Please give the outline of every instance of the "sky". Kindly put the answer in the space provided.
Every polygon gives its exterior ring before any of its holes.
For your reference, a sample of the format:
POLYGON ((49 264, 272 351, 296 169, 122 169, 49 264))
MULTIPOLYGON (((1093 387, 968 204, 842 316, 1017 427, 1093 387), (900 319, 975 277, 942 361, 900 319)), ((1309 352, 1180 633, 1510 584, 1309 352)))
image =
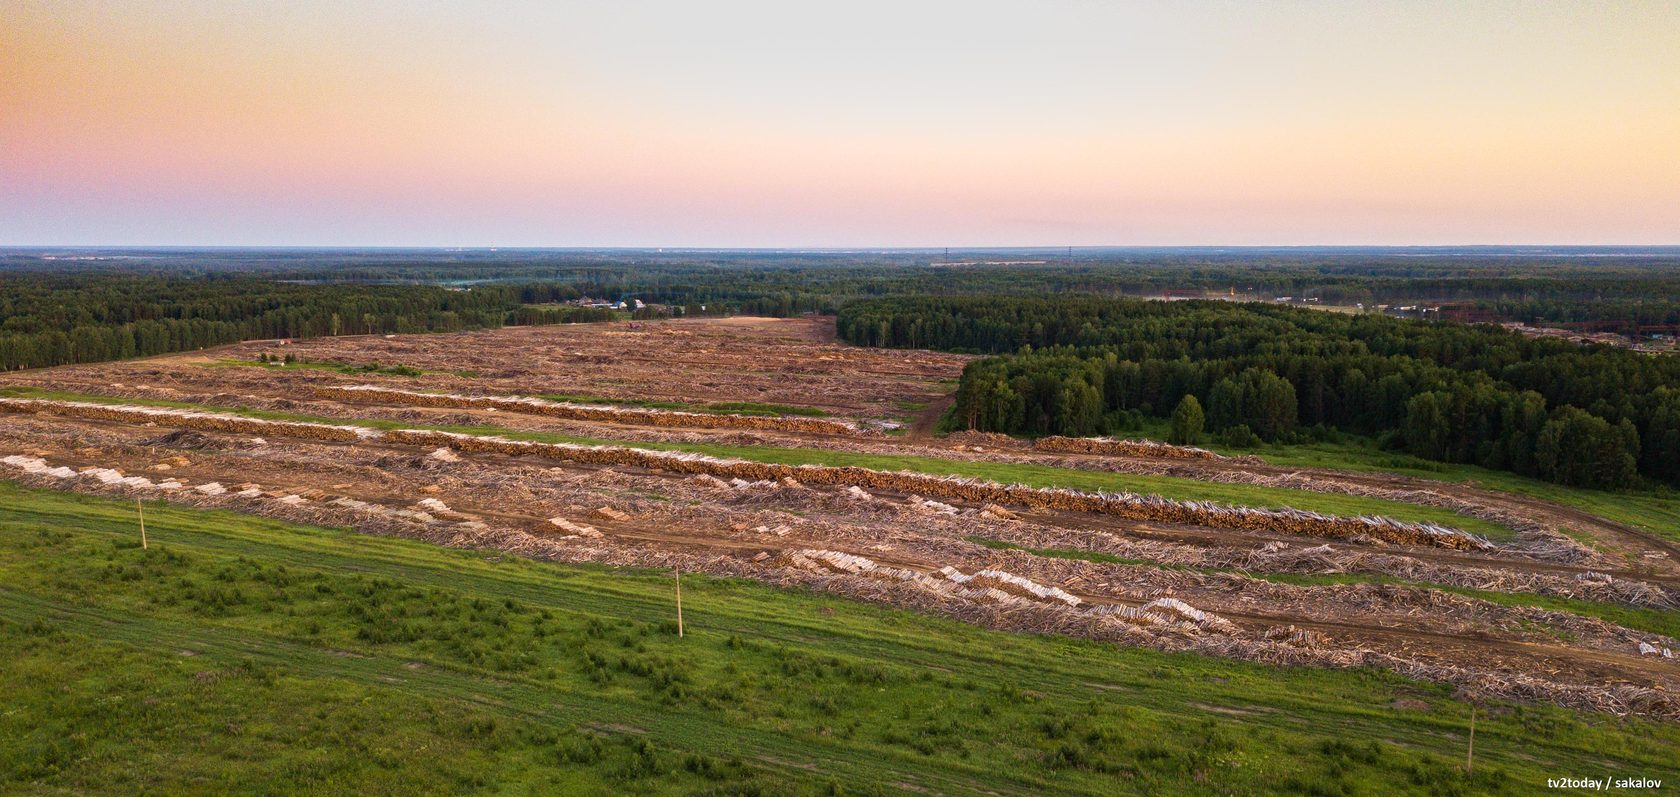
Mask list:
POLYGON ((1126 2, 1115 0, 572 2, 108 2, 0 0, 0 245, 164 245, 886 247, 890 246, 1680 244, 1680 1, 1126 2))

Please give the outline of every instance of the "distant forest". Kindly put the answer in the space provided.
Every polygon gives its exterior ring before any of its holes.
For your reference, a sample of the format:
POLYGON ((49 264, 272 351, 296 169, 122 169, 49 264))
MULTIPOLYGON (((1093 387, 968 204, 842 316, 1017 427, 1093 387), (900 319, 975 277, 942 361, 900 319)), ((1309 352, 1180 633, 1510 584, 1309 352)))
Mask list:
POLYGON ((1419 456, 1447 462, 1472 463, 1575 485, 1607 487, 1630 486, 1640 475, 1680 485, 1680 358, 1524 336, 1494 326, 1411 321, 1370 314, 1350 315, 1263 304, 1200 301, 1160 302, 1121 299, 986 297, 899 297, 850 303, 836 322, 840 338, 862 345, 908 347, 1002 354, 969 364, 962 377, 953 417, 959 427, 1016 434, 1086 436, 1124 427, 1132 413, 1166 418, 1182 405, 1226 441, 1293 441, 1332 429, 1371 435, 1419 456))
POLYGON ((610 311, 575 307, 525 306, 519 289, 497 285, 464 292, 424 285, 294 284, 246 276, 185 277, 160 275, 11 273, 0 276, 0 370, 92 362, 183 351, 246 340, 337 335, 457 331, 515 324, 538 324, 606 320, 614 316, 610 311))
POLYGON ((15 279, 31 274, 78 275, 94 284, 104 277, 150 275, 169 279, 246 277, 301 285, 438 286, 479 289, 518 285, 529 301, 585 295, 612 300, 626 295, 695 310, 787 316, 811 312, 831 314, 853 299, 910 295, 976 295, 1138 297, 1235 292, 1269 299, 1278 296, 1312 297, 1326 304, 1443 304, 1475 320, 1506 320, 1553 324, 1588 323, 1600 331, 1633 331, 1640 325, 1680 326, 1680 248, 1618 249, 1183 249, 890 250, 877 252, 546 250, 30 250, 0 251, 0 298, 15 279))

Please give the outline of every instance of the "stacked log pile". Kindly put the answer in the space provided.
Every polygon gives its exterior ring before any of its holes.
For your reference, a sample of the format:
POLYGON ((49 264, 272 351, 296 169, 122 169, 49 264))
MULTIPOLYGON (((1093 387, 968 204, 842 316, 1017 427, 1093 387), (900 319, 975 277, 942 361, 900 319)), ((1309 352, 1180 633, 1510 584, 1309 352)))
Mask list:
POLYGON ((76 477, 77 471, 65 466, 51 466, 44 460, 39 458, 20 455, 9 455, 0 459, 0 463, 16 468, 27 474, 36 475, 56 479, 66 479, 76 477))
POLYGON ((967 575, 953 567, 947 566, 939 571, 948 579, 960 584, 969 584, 979 587, 990 587, 1002 592, 1044 601, 1060 602, 1075 608, 1081 604, 1081 599, 1057 587, 1044 585, 1008 572, 994 569, 984 569, 972 575, 967 575))
POLYGON ((564 531, 568 532, 570 537, 598 539, 603 538, 603 534, 592 526, 575 523, 563 517, 557 517, 549 518, 549 523, 564 531))
POLYGON ((785 566, 802 570, 859 576, 890 582, 900 582, 939 595, 959 598, 981 604, 1008 607, 1053 607, 1095 618, 1119 620, 1132 625, 1170 628, 1182 633, 1198 634, 1208 632, 1226 635, 1240 635, 1240 628, 1224 618, 1202 611, 1176 598, 1164 597, 1138 607, 1115 604, 1088 606, 1078 597, 1054 586, 1045 585, 1006 571, 985 568, 971 575, 948 565, 931 573, 880 564, 866 557, 833 550, 808 549, 785 552, 779 563, 785 566))
POLYGON ((1049 436, 1034 440, 1033 447, 1040 450, 1118 456, 1213 460, 1228 459, 1208 450, 1193 447, 1172 445, 1151 440, 1119 439, 1106 437, 1084 438, 1057 436, 1049 436))
POLYGON ((1026 441, 1006 434, 994 432, 983 432, 971 430, 963 430, 948 434, 945 438, 946 442, 961 447, 968 447, 978 449, 990 448, 997 449, 1023 448, 1027 446, 1026 441))
POLYGON ((473 518, 452 512, 438 502, 439 513, 455 517, 442 519, 427 512, 387 506, 346 497, 330 498, 318 491, 281 488, 267 489, 257 484, 243 484, 237 492, 214 480, 191 487, 177 478, 155 483, 145 476, 125 475, 120 469, 92 466, 76 470, 63 466, 54 467, 39 457, 11 455, 0 458, 0 466, 8 466, 41 483, 99 492, 173 499, 195 504, 210 503, 217 506, 258 507, 281 511, 287 519, 335 524, 340 520, 331 510, 349 510, 364 518, 376 518, 387 523, 434 524, 449 521, 451 525, 464 525, 473 518))
POLYGON ((520 396, 478 396, 428 393, 368 385, 319 387, 313 390, 318 397, 348 401, 380 401, 422 407, 488 409, 574 420, 603 421, 662 427, 675 427, 758 430, 850 435, 860 432, 855 424, 842 420, 788 416, 751 416, 650 409, 637 407, 591 405, 520 396))
POLYGON ((1139 607, 1116 604, 1099 605, 1091 609, 1092 614, 1115 617, 1141 625, 1172 626, 1191 628, 1227 635, 1236 635, 1240 630, 1227 619, 1198 609, 1176 598, 1164 597, 1149 602, 1139 607))

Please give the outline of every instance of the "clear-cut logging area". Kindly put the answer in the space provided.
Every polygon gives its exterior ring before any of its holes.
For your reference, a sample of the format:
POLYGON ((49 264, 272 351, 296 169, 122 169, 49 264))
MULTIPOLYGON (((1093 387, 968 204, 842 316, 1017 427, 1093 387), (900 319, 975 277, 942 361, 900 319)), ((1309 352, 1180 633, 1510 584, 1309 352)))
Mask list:
POLYGON ((533 456, 590 464, 620 465, 734 479, 761 480, 791 479, 803 483, 845 486, 938 496, 980 503, 1007 503, 1035 509, 1052 509, 1117 516, 1130 519, 1345 539, 1368 537, 1396 543, 1466 550, 1494 548, 1486 539, 1435 524, 1406 522, 1384 517, 1338 517, 1291 509, 1272 510, 1122 493, 1091 492, 1001 484, 983 480, 821 465, 786 465, 617 446, 521 441, 498 436, 411 429, 380 431, 363 427, 253 419, 235 415, 130 405, 112 405, 70 401, 0 398, 0 411, 46 413, 93 419, 146 422, 207 431, 234 431, 325 440, 375 440, 420 446, 446 446, 455 450, 533 456))
POLYGON ((1483 487, 1387 474, 1293 468, 1146 441, 931 433, 966 357, 837 346, 824 319, 709 319, 678 322, 246 344, 166 357, 0 375, 0 386, 20 389, 0 403, 0 478, 35 487, 210 507, 555 560, 691 570, 807 587, 1008 630, 1053 633, 1286 665, 1382 668, 1488 695, 1680 721, 1680 648, 1657 616, 1680 609, 1680 577, 1664 539, 1567 506, 1483 487), (1270 509, 1124 493, 1049 489, 878 468, 788 465, 793 448, 976 472, 1035 467, 1039 483, 1125 483, 1130 476, 1169 478, 1178 498, 1198 498, 1198 482, 1223 495, 1262 495, 1270 509), (857 431, 671 425, 665 412, 615 412, 643 401, 800 407, 858 421, 857 431), (529 395, 586 396, 588 402, 552 402, 610 414, 562 417, 529 395), (637 447, 692 443, 743 454, 729 459, 637 447), (1453 516, 1505 527, 1491 540, 1451 528, 1453 516), (599 446, 525 441, 525 434, 626 442, 599 446), (870 434, 870 424, 890 419, 906 427, 903 435, 870 434), (1278 510, 1298 497, 1320 513, 1278 510), (1330 513, 1335 504, 1391 507, 1330 513))

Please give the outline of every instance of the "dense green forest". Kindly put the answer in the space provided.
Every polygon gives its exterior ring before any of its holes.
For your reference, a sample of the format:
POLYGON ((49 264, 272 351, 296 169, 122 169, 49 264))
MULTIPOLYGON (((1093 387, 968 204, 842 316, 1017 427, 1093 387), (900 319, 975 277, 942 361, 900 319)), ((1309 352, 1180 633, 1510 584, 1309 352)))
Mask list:
POLYGON ((611 311, 576 307, 536 307, 523 305, 521 290, 506 286, 482 286, 469 291, 418 285, 298 284, 247 276, 204 275, 38 274, 8 274, 0 284, 0 371, 155 355, 253 339, 448 331, 504 326, 606 320, 611 311))
POLYGON ((1680 359, 1524 336, 1493 326, 1409 321, 1378 315, 1348 315, 1270 305, 1204 301, 1162 302, 1123 299, 980 297, 897 297, 851 303, 839 312, 840 337, 861 345, 930 348, 1002 354, 970 364, 963 374, 953 418, 960 427, 1008 433, 1090 435, 1121 427, 1135 414, 1167 418, 1190 395, 1205 409, 1206 426, 1233 442, 1290 440, 1333 429, 1375 436, 1417 455, 1440 461, 1477 464, 1576 485, 1611 487, 1631 485, 1640 476, 1680 484, 1680 359))

